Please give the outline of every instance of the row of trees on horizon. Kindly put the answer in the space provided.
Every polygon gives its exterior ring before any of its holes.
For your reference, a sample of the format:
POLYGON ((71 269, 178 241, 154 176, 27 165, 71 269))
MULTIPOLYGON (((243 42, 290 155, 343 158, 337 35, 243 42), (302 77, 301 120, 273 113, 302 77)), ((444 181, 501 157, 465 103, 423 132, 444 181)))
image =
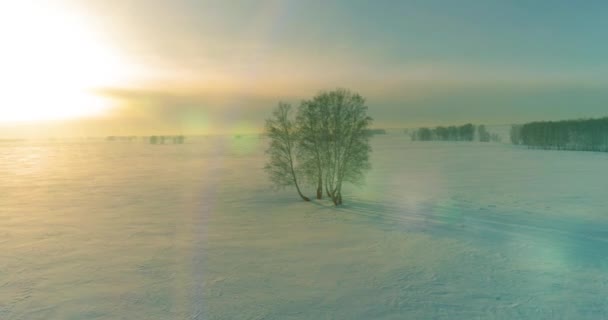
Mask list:
POLYGON ((475 141, 475 139, 482 142, 488 142, 492 141, 497 142, 501 140, 498 134, 491 133, 486 129, 485 125, 476 126, 470 123, 459 126, 447 126, 449 127, 440 126, 433 128, 422 127, 411 131, 406 131, 410 136, 413 141, 475 141))
MULTIPOLYGON (((154 135, 149 137, 145 136, 140 138, 147 141, 151 144, 164 144, 168 143, 177 144, 183 144, 187 138, 183 135, 160 136, 154 135)), ((132 142, 137 140, 139 136, 108 136, 105 140, 111 142, 118 141, 123 141, 132 142)))
POLYGON ((369 129, 372 119, 368 116, 364 98, 357 94, 342 88, 328 92, 322 92, 311 99, 302 101, 298 108, 294 118, 292 106, 281 102, 266 121, 266 133, 270 141, 267 151, 269 158, 265 168, 274 184, 279 187, 294 186, 299 196, 307 202, 311 199, 303 194, 301 185, 309 185, 316 189, 316 199, 322 199, 325 193, 336 206, 342 204, 342 187, 344 182, 359 183, 363 180, 364 175, 371 167, 369 160, 370 147, 369 138, 374 132, 369 129))
POLYGON ((532 148, 562 150, 589 151, 595 151, 608 152, 608 117, 596 119, 585 119, 554 121, 540 121, 528 123, 521 125, 512 125, 510 132, 510 139, 513 144, 518 145, 524 145, 532 148))
POLYGON ((185 141, 185 136, 181 135, 176 135, 178 136, 150 136, 149 139, 149 143, 152 144, 164 144, 170 142, 174 144, 183 144, 185 141))

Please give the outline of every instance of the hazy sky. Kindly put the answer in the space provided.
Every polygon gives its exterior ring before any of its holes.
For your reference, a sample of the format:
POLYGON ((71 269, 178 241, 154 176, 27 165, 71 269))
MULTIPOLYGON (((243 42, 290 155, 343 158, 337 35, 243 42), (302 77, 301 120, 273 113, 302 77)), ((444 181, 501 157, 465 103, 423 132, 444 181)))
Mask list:
MULTIPOLYGON (((11 130, 29 132, 52 127, 76 134, 148 133, 156 131, 207 132, 236 130, 247 131, 261 127, 270 109, 280 100, 297 103, 323 89, 346 87, 365 95, 377 126, 401 127, 418 125, 472 122, 494 124, 537 120, 608 115, 608 1, 494 1, 490 0, 432 1, 311 1, 78 0, 29 1, 35 5, 44 2, 51 9, 39 12, 38 16, 57 11, 68 17, 77 17, 74 28, 82 27, 98 47, 89 52, 112 52, 92 60, 81 60, 82 66, 72 73, 75 84, 86 73, 96 95, 111 99, 114 108, 85 120, 41 124, 11 123, 11 130), (106 65, 110 56, 118 62, 106 65), (97 82, 94 74, 104 75, 97 82)), ((29 15, 31 8, 16 15, 37 28, 23 36, 28 41, 57 37, 49 27, 54 21, 37 19, 29 15)), ((79 53, 80 47, 72 41, 70 52, 79 53)), ((46 108, 57 108, 59 101, 51 101, 46 108)))

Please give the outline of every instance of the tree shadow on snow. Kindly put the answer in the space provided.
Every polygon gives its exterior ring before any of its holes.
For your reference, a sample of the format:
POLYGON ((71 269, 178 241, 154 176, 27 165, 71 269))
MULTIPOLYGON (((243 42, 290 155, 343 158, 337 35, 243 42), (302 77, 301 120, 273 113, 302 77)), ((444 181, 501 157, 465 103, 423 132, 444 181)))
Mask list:
POLYGON ((423 215, 409 213, 404 209, 390 203, 354 198, 349 198, 344 200, 344 204, 336 207, 330 200, 316 200, 311 202, 322 209, 321 215, 331 212, 338 214, 344 218, 348 218, 351 223, 358 223, 365 224, 386 230, 416 230, 421 231, 428 227, 428 222, 423 215))
POLYGON ((522 214, 512 214, 511 209, 507 212, 497 209, 490 211, 483 211, 459 207, 439 208, 433 203, 425 203, 414 209, 403 208, 393 204, 354 198, 345 200, 345 204, 338 207, 326 206, 336 212, 357 217, 351 221, 365 224, 386 230, 394 230, 406 232, 422 232, 437 237, 455 238, 499 249, 517 242, 538 248, 533 250, 543 251, 551 247, 562 252, 564 260, 570 264, 587 265, 601 265, 607 261, 604 257, 604 249, 608 243, 608 221, 583 222, 571 219, 560 219, 556 217, 528 217, 522 214))

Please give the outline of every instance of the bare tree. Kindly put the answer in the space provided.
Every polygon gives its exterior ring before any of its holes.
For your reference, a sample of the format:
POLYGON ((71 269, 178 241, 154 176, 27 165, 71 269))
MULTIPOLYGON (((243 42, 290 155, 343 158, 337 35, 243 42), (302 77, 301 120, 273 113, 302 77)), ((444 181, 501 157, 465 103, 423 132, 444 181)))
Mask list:
POLYGON ((279 103, 278 107, 274 110, 271 118, 266 120, 266 133, 270 140, 270 144, 266 152, 270 157, 269 162, 265 165, 265 170, 269 173, 271 181, 278 187, 283 187, 291 185, 295 186, 299 196, 306 201, 310 201, 309 198, 303 195, 299 186, 296 171, 295 157, 297 150, 298 133, 295 125, 290 118, 291 114, 291 105, 284 103, 279 103))
POLYGON ((316 198, 322 199, 324 191, 336 206, 342 204, 342 187, 344 182, 356 184, 362 182, 365 172, 370 168, 369 159, 370 146, 369 137, 373 134, 369 127, 373 120, 368 116, 364 98, 343 88, 328 92, 322 92, 310 100, 303 101, 299 108, 295 123, 290 119, 291 111, 290 105, 281 103, 266 124, 266 132, 271 141, 267 152, 270 156, 270 160, 266 167, 274 183, 279 186, 294 185, 301 198, 309 202, 309 199, 302 194, 298 180, 298 173, 302 174, 306 181, 316 186, 316 198))
POLYGON ((491 135, 487 130, 485 126, 486 125, 479 125, 477 128, 478 135, 480 143, 481 142, 489 142, 491 139, 491 135))
POLYGON ((522 133, 522 125, 512 125, 510 131, 510 137, 511 143, 517 145, 521 144, 522 140, 521 131, 522 133))
POLYGON ((316 199, 322 199, 323 195, 323 171, 322 148, 324 141, 322 134, 322 120, 323 115, 322 110, 323 106, 315 100, 308 100, 302 102, 298 110, 296 121, 299 134, 298 147, 298 158, 301 163, 302 170, 309 182, 316 185, 316 199))
POLYGON ((342 205, 342 186, 344 182, 357 183, 361 182, 365 172, 370 168, 369 155, 371 148, 369 144, 369 126, 373 120, 367 114, 367 109, 364 98, 357 94, 344 89, 338 89, 333 91, 320 93, 314 100, 324 106, 320 109, 325 112, 322 117, 320 137, 322 141, 321 146, 322 153, 321 157, 324 169, 325 189, 335 205, 342 205))

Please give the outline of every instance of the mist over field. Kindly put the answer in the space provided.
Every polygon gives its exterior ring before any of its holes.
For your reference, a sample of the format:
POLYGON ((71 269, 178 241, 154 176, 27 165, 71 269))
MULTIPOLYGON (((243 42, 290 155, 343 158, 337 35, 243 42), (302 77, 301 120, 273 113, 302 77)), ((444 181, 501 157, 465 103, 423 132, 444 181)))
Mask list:
MULTIPOLYGON (((0 143, 2 195, 0 313, 2 319, 330 319, 386 319, 417 318, 452 319, 599 319, 606 316, 608 287, 606 247, 608 243, 605 191, 608 179, 601 173, 608 158, 606 153, 543 151, 493 143, 413 142, 399 131, 373 137, 372 169, 362 187, 345 189, 345 205, 336 208, 327 200, 300 202, 291 189, 274 192, 263 170, 267 140, 254 136, 189 137, 184 144, 151 145, 148 141, 69 140, 0 143)), ((304 188, 312 196, 313 186, 304 188)))
POLYGON ((354 319, 608 319, 608 79, 608 2, 448 0, 363 1, 359 0, 186 0, 164 1, 134 0, 0 0, 0 320, 169 319, 215 320, 354 319))

